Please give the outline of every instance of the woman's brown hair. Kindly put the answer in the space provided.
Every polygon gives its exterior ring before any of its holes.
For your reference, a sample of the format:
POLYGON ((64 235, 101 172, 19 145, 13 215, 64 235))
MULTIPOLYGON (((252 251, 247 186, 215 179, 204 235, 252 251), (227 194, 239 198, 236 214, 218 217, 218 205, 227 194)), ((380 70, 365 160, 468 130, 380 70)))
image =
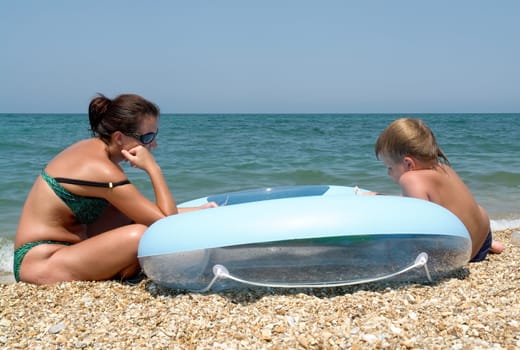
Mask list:
POLYGON ((118 96, 112 100, 101 94, 97 94, 91 101, 89 105, 89 118, 92 134, 101 138, 103 141, 108 142, 112 133, 116 131, 120 131, 126 134, 136 133, 141 121, 145 117, 158 117, 160 112, 158 106, 138 95, 132 94, 123 94, 118 96))

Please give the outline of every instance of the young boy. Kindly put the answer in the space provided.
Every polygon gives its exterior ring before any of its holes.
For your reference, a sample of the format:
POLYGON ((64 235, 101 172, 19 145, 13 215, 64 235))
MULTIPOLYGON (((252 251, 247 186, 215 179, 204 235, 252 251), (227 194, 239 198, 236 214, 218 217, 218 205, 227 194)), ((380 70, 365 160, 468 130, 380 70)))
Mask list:
POLYGON ((477 204, 471 192, 457 174, 449 165, 449 161, 438 145, 433 133, 425 123, 418 119, 402 118, 394 121, 382 132, 377 141, 375 147, 376 157, 384 162, 387 168, 388 174, 401 188, 403 196, 413 197, 430 201, 445 207, 458 217, 466 227, 471 236, 472 244, 471 262, 482 261, 488 253, 501 253, 504 248, 502 243, 492 240, 489 217, 485 210, 477 204))

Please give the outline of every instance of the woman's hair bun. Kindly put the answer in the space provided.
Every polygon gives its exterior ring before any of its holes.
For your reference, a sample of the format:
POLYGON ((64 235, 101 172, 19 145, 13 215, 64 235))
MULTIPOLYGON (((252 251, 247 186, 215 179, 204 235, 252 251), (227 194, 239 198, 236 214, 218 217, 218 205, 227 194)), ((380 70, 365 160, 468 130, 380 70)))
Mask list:
POLYGON ((110 107, 112 100, 100 93, 98 93, 96 97, 91 100, 89 107, 89 117, 92 133, 99 133, 98 128, 105 114, 110 107))

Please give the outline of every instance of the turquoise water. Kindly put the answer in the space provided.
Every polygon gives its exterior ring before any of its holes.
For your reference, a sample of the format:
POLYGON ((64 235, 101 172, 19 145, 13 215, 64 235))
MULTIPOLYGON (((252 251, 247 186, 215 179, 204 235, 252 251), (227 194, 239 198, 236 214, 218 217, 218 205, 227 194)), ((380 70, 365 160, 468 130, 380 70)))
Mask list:
MULTIPOLYGON (((160 122, 159 147, 153 150, 178 203, 211 194, 253 188, 289 185, 324 184, 354 186, 394 194, 399 193, 399 189, 386 174, 385 166, 374 158, 373 146, 379 134, 387 124, 401 115, 393 114, 376 115, 346 114, 322 115, 310 114, 276 115, 162 115, 160 122)), ((520 227, 520 114, 449 114, 427 115, 415 114, 430 125, 453 167, 467 183, 477 199, 490 213, 493 229, 520 227)), ((76 141, 89 136, 87 115, 78 114, 0 114, 0 121, 3 131, 0 145, 0 272, 11 271, 12 241, 23 202, 35 178, 48 161, 63 148, 76 141)), ((142 171, 127 167, 128 176, 149 198, 154 199, 147 177, 142 171)))

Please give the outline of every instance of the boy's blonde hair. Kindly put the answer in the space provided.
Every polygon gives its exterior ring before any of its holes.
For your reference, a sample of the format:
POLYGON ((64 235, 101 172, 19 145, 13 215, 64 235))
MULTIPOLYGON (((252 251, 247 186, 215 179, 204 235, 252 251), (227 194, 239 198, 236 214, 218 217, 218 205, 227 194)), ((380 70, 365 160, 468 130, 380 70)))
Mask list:
POLYGON ((449 165, 449 162, 446 156, 441 150, 437 143, 434 135, 430 128, 420 119, 408 118, 400 118, 391 123, 379 136, 375 145, 375 152, 377 160, 381 156, 386 156, 395 162, 400 162, 406 156, 411 156, 425 162, 432 162, 432 165, 442 162, 449 165))

